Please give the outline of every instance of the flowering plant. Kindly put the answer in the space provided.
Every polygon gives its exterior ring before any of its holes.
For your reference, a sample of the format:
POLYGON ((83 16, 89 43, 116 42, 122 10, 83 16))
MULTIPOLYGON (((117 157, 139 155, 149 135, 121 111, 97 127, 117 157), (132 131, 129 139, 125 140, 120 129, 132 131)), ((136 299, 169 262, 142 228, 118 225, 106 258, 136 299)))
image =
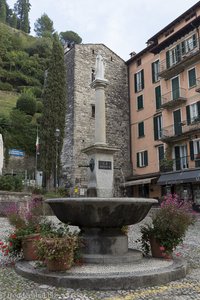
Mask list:
POLYGON ((160 250, 162 251, 163 257, 167 256, 172 253, 175 248, 182 242, 186 232, 189 226, 194 223, 194 217, 191 212, 191 204, 182 200, 180 200, 177 194, 170 194, 165 196, 160 208, 156 210, 152 217, 152 224, 147 224, 141 227, 141 231, 142 235, 141 239, 143 252, 147 255, 150 250, 150 240, 153 236, 160 246, 160 250))

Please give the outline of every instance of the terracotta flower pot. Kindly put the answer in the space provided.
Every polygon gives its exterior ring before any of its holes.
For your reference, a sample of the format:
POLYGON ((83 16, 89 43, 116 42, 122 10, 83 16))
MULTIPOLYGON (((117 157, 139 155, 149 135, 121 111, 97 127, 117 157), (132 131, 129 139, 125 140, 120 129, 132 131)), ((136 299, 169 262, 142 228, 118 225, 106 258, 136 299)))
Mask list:
POLYGON ((36 250, 35 241, 40 239, 40 235, 38 234, 31 234, 33 235, 28 235, 24 237, 23 236, 22 243, 22 247, 24 259, 25 260, 29 261, 38 260, 36 253, 36 250))
POLYGON ((150 238, 150 242, 152 257, 157 258, 173 259, 172 258, 172 254, 166 254, 164 250, 164 248, 162 251, 162 247, 158 241, 153 237, 150 238))
POLYGON ((67 253, 65 256, 59 259, 50 260, 46 260, 47 268, 50 271, 56 272, 57 271, 64 271, 68 270, 72 267, 73 261, 73 254, 71 253, 67 253))

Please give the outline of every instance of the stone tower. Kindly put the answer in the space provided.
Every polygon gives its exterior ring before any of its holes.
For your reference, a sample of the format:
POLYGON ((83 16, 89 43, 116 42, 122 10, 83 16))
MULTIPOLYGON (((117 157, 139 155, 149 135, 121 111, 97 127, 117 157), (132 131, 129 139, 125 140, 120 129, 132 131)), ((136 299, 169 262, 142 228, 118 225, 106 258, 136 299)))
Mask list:
POLYGON ((63 182, 69 189, 71 194, 82 195, 86 193, 88 174, 88 158, 81 150, 91 145, 94 140, 95 130, 95 92, 90 86, 94 78, 96 56, 99 52, 104 58, 105 67, 105 76, 109 81, 109 85, 105 91, 106 105, 106 138, 109 145, 121 149, 114 156, 114 164, 116 169, 114 171, 114 195, 121 195, 123 190, 119 187, 124 184, 124 177, 128 176, 131 172, 130 161, 130 134, 129 111, 128 88, 127 66, 121 58, 103 44, 82 44, 75 45, 65 53, 65 59, 67 74, 67 101, 66 118, 65 135, 61 160, 62 164, 63 182))

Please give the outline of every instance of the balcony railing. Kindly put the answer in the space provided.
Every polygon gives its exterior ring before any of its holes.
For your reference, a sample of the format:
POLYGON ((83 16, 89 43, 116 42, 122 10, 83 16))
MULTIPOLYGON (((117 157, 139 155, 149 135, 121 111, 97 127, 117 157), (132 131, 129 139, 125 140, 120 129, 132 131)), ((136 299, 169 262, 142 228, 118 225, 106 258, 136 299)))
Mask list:
POLYGON ((167 80, 168 79, 180 73, 181 72, 190 65, 194 63, 199 60, 200 56, 200 44, 199 40, 200 39, 196 40, 196 44, 191 43, 187 45, 187 51, 180 46, 179 50, 173 50, 176 51, 170 54, 169 59, 166 59, 160 62, 160 69, 159 76, 167 80))
POLYGON ((179 105, 185 102, 186 102, 186 90, 182 88, 177 88, 161 96, 161 100, 162 102, 161 107, 166 108, 174 108, 174 107, 179 105))
POLYGON ((187 124, 187 121, 185 120, 179 123, 175 124, 162 128, 161 132, 161 136, 160 140, 167 143, 168 142, 170 142, 182 140, 186 138, 188 136, 195 133, 200 130, 200 118, 194 118, 190 124, 187 124))
POLYGON ((189 156, 185 156, 178 158, 170 160, 169 159, 170 164, 169 166, 165 165, 163 166, 161 163, 160 168, 160 172, 168 172, 175 171, 184 170, 189 168, 189 156))

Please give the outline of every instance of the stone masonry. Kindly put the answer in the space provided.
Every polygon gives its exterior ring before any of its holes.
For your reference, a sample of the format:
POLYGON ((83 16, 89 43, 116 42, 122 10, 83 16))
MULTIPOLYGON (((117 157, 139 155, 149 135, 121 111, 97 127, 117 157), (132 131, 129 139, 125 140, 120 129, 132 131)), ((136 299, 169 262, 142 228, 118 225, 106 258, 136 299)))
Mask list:
POLYGON ((69 49, 65 53, 65 59, 67 74, 67 102, 65 135, 61 160, 63 169, 63 176, 64 184, 68 183, 71 187, 71 193, 72 195, 75 187, 83 188, 87 188, 87 175, 88 171, 87 167, 79 167, 79 165, 88 165, 88 156, 80 151, 94 143, 94 131, 95 121, 94 116, 95 92, 90 86, 95 66, 96 57, 99 52, 103 57, 105 65, 105 78, 109 81, 109 85, 105 91, 106 113, 106 140, 108 145, 116 147, 120 149, 114 156, 114 167, 116 168, 114 174, 115 190, 114 195, 116 196, 122 193, 120 186, 124 181, 124 177, 128 176, 131 172, 130 161, 129 103, 128 96, 127 67, 124 61, 117 55, 103 44, 82 44, 76 45, 69 49))

